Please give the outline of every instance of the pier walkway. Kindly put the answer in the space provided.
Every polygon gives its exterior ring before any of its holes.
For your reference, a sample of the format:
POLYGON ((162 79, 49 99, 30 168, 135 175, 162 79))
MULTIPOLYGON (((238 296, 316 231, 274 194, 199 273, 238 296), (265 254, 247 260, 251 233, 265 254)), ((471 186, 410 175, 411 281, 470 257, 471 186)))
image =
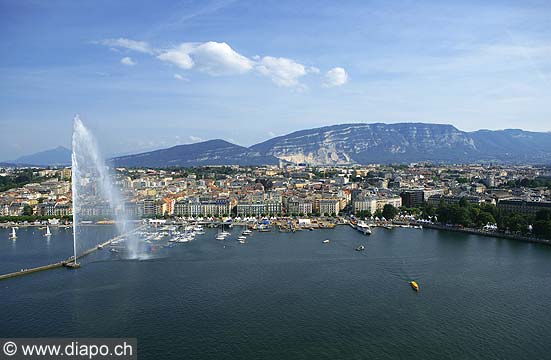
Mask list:
MULTIPOLYGON (((75 262, 73 260, 74 256, 71 256, 69 259, 50 264, 27 269, 23 269, 19 271, 6 274, 0 275, 0 281, 12 278, 48 270, 63 267, 72 267, 68 265, 75 262)), ((120 239, 125 237, 144 228, 147 225, 143 225, 136 228, 131 231, 131 232, 120 235, 117 236, 97 245, 94 247, 85 251, 81 254, 77 256, 77 260, 82 258, 104 247, 109 245, 113 242, 120 239)))

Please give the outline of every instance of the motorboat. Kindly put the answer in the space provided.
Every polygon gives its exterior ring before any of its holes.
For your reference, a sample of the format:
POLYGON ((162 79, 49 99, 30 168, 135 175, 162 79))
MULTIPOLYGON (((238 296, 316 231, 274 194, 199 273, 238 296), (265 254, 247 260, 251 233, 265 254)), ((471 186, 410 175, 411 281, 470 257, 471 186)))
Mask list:
POLYGON ((363 251, 365 250, 365 246, 364 245, 360 245, 354 250, 359 251, 363 251))
POLYGON ((411 280, 410 285, 414 291, 415 290, 417 292, 421 291, 420 290, 418 283, 416 281, 412 281, 411 280))
POLYGON ((330 242, 330 240, 328 239, 324 240, 323 239, 323 244, 329 244, 330 242))
POLYGON ((357 230, 365 235, 371 235, 372 232, 370 226, 368 225, 363 221, 359 221, 356 226, 356 228, 357 230))

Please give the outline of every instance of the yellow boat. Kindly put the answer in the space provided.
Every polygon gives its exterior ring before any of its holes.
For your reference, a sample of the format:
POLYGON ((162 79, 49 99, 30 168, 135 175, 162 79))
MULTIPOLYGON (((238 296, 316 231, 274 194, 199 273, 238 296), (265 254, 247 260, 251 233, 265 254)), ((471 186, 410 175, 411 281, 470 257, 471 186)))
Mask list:
POLYGON ((417 292, 419 291, 419 286, 416 281, 411 281, 410 284, 413 289, 417 292))

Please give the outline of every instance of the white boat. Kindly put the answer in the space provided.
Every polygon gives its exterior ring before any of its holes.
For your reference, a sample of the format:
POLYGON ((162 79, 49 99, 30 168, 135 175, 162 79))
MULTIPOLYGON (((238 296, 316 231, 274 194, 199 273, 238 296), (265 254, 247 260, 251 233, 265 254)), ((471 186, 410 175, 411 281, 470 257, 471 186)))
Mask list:
POLYGON ((240 244, 244 244, 246 240, 246 237, 244 236, 240 236, 238 237, 238 241, 240 244))
POLYGON ((51 235, 51 234, 49 226, 47 226, 45 235, 43 236, 50 237, 51 235))
POLYGON ((15 227, 12 227, 12 232, 10 236, 11 239, 16 239, 17 237, 15 227))
POLYGON ((231 233, 224 230, 224 224, 222 224, 222 231, 218 234, 223 236, 225 237, 231 235, 231 233))
POLYGON ((357 230, 365 235, 371 235, 372 232, 370 227, 363 221, 359 221, 356 226, 356 228, 357 230))
POLYGON ((216 237, 216 240, 223 241, 221 240, 225 240, 225 236, 219 235, 216 237))
POLYGON ((242 235, 249 235, 253 232, 249 229, 245 229, 242 233, 242 235))
POLYGON ((331 240, 327 239, 322 242, 325 244, 327 244, 331 242, 329 241, 331 240))

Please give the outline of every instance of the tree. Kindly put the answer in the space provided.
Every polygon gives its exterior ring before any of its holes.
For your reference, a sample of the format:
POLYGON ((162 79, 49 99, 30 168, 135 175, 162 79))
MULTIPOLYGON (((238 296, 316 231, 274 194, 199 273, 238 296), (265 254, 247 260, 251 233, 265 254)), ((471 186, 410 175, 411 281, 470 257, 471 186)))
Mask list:
POLYGON ((371 217, 371 212, 368 210, 359 210, 361 211, 357 211, 356 214, 357 217, 364 218, 371 217))
POLYGON ((491 213, 484 211, 480 211, 476 219, 476 222, 477 226, 482 227, 486 225, 487 224, 495 224, 496 222, 495 218, 494 217, 491 213))
POLYGON ((534 223, 533 228, 533 233, 537 236, 543 238, 551 239, 551 221, 549 220, 538 220, 534 223))
POLYGON ((33 214, 33 210, 31 206, 27 204, 25 204, 23 210, 23 215, 26 216, 32 216, 33 214))
POLYGON ((544 210, 539 210, 536 214, 536 220, 548 221, 551 220, 551 211, 546 209, 542 209, 544 210))
POLYGON ((390 220, 392 220, 398 213, 398 209, 394 206, 390 204, 385 204, 383 208, 382 215, 385 219, 390 220))
POLYGON ((429 204, 427 203, 422 210, 422 218, 427 219, 434 217, 437 214, 436 209, 432 204, 429 204))

